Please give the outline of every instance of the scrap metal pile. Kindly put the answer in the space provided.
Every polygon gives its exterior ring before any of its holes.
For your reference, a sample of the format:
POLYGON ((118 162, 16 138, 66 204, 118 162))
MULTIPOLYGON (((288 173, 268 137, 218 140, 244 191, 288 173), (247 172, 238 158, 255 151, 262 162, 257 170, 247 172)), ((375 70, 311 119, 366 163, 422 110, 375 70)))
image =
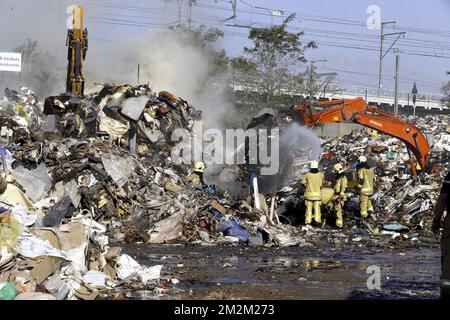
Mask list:
POLYGON ((166 92, 155 95, 148 86, 133 87, 128 85, 98 85, 87 92, 83 100, 65 96, 48 98, 44 107, 30 90, 8 91, 0 107, 3 175, 0 180, 1 234, 0 279, 3 288, 13 284, 19 299, 94 299, 111 298, 126 288, 154 290, 155 296, 166 294, 170 285, 179 282, 160 266, 144 267, 120 250, 120 244, 142 242, 155 244, 180 242, 205 245, 247 243, 260 245, 272 241, 276 244, 297 244, 306 242, 300 238, 294 240, 295 227, 288 233, 281 227, 269 234, 260 227, 264 212, 255 211, 246 201, 235 201, 218 191, 188 182, 187 178, 191 171, 190 166, 173 164, 170 158, 173 145, 170 134, 178 127, 192 132, 193 121, 202 115, 185 101, 166 92), (134 126, 137 132, 136 155, 130 153, 128 142, 134 126), (245 224, 239 220, 238 216, 245 218, 245 224))
MULTIPOLYGON (((323 151, 320 162, 320 167, 324 172, 328 184, 324 187, 332 188, 334 180, 333 166, 338 163, 342 163, 346 168, 346 175, 349 179, 348 200, 345 204, 345 212, 346 227, 342 232, 357 242, 366 240, 372 244, 383 246, 387 243, 418 244, 421 240, 426 241, 432 238, 431 226, 434 206, 438 197, 443 180, 450 167, 450 129, 449 116, 441 115, 418 119, 417 124, 428 137, 432 143, 432 147, 428 165, 417 178, 412 178, 407 146, 399 140, 385 135, 380 135, 368 129, 358 128, 353 130, 350 134, 335 138, 322 138, 323 151), (356 172, 358 159, 362 155, 367 156, 371 165, 376 171, 375 193, 372 199, 375 209, 375 214, 367 221, 359 221, 359 210, 356 172)), ((299 216, 294 213, 302 210, 303 196, 303 188, 294 183, 293 188, 286 187, 287 192, 280 192, 280 197, 278 213, 288 220, 289 224, 298 224, 299 216)), ((332 227, 335 220, 330 207, 324 206, 327 223, 332 227)), ((332 236, 326 237, 332 241, 332 236)))
MULTIPOLYGON (((365 231, 371 236, 388 235, 386 239, 400 235, 414 237, 428 228, 432 210, 445 169, 449 167, 448 146, 448 117, 421 119, 421 125, 434 133, 436 140, 431 168, 416 181, 412 181, 406 173, 406 152, 400 142, 383 137, 369 138, 361 132, 345 137, 323 141, 322 167, 329 171, 337 161, 354 164, 360 151, 373 155, 373 161, 377 164, 378 182, 375 200, 379 220, 377 225, 353 227, 353 215, 347 214, 345 231, 324 233, 319 229, 297 227, 304 214, 302 188, 297 185, 287 186, 269 196, 259 195, 260 209, 255 209, 253 197, 231 198, 227 192, 189 182, 190 166, 173 164, 170 157, 174 144, 171 140, 172 132, 179 127, 192 133, 194 121, 201 119, 201 113, 182 99, 167 92, 156 94, 148 86, 102 85, 90 89, 82 99, 65 96, 48 98, 44 105, 26 87, 16 91, 7 90, 0 109, 3 176, 0 180, 0 291, 8 289, 6 285, 13 285, 19 299, 92 299, 113 298, 117 293, 130 288, 152 290, 155 296, 166 294, 178 283, 162 265, 147 267, 139 265, 132 257, 121 252, 121 244, 143 242, 152 244, 177 243, 204 245, 235 244, 242 243, 261 246, 313 246, 324 238, 360 237, 365 231), (134 137, 136 152, 129 152, 132 143, 134 137)), ((349 212, 356 207, 354 201, 348 201, 349 212)))
MULTIPOLYGON (((193 224, 198 207, 208 202, 201 189, 187 188, 183 180, 189 169, 183 166, 172 166, 169 159, 171 151, 170 134, 177 127, 191 130, 193 121, 200 114, 184 101, 164 92, 157 96, 146 86, 141 87, 100 85, 80 101, 59 100, 53 101, 51 110, 46 110, 31 91, 24 88, 19 91, 7 91, 0 108, 2 123, 1 133, 3 174, 1 178, 0 277, 2 289, 7 289, 6 284, 14 284, 17 292, 22 292, 17 299, 94 299, 105 295, 119 286, 123 288, 137 282, 145 288, 154 287, 156 296, 168 290, 160 288, 162 266, 144 267, 109 243, 144 241, 160 243, 177 239, 186 235, 190 241, 197 236, 184 223, 193 224), (132 155, 116 140, 127 135, 131 126, 129 118, 141 129, 137 140, 138 152, 146 157, 132 155), (43 112, 50 116, 45 122, 43 112)), ((168 283, 177 283, 166 274, 163 278, 168 283)))

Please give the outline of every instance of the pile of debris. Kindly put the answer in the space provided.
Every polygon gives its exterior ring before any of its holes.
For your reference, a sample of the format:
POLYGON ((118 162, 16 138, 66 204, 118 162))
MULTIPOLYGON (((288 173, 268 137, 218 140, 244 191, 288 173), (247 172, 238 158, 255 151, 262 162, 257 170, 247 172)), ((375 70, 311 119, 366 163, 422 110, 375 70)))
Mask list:
POLYGON ((69 96, 50 97, 46 99, 43 112, 47 117, 47 132, 62 132, 65 137, 79 138, 100 135, 107 136, 113 139, 120 139, 128 137, 128 142, 137 137, 138 142, 134 141, 135 146, 128 146, 133 154, 139 153, 141 155, 155 154, 161 157, 171 157, 166 146, 172 146, 171 136, 173 131, 180 128, 192 131, 194 121, 201 119, 202 113, 196 110, 184 100, 164 91, 158 94, 154 93, 148 85, 134 87, 129 85, 113 85, 99 84, 86 92, 85 98, 80 99, 69 96))
MULTIPOLYGON (((304 218, 303 189, 295 178, 268 196, 256 193, 247 198, 232 198, 228 192, 190 182, 188 178, 192 171, 190 166, 173 164, 170 157, 175 144, 170 137, 178 127, 192 133, 194 121, 201 119, 201 113, 184 100, 166 92, 154 93, 149 86, 112 85, 100 84, 87 91, 83 99, 68 96, 50 97, 42 104, 30 90, 23 88, 18 91, 6 90, 6 96, 0 105, 2 164, 3 170, 0 185, 0 294, 7 293, 11 299, 19 292, 18 299, 93 299, 110 298, 123 288, 149 289, 157 296, 168 292, 165 284, 177 284, 168 274, 161 276, 163 265, 143 267, 128 255, 121 252, 121 244, 143 242, 152 244, 181 243, 207 246, 243 243, 258 246, 314 246, 321 242, 349 238, 358 243, 363 235, 375 237, 386 235, 385 240, 417 239, 422 235, 429 235, 431 214, 445 170, 449 166, 448 147, 448 117, 430 117, 420 120, 419 126, 436 138, 429 169, 416 180, 410 180, 406 148, 399 141, 382 136, 372 137, 363 130, 357 130, 346 136, 322 140, 321 167, 325 169, 328 180, 332 183, 331 169, 336 162, 346 163, 350 186, 345 230, 332 232, 332 220, 327 234, 310 227, 299 228, 304 218), (377 167, 378 183, 374 200, 377 210, 376 221, 362 225, 353 224, 358 213, 354 168, 358 155, 365 153, 377 167)), ((290 155, 301 162, 292 167, 302 167, 294 175, 307 170, 306 154, 290 155)), ((283 176, 292 177, 287 171, 283 176)))
POLYGON ((1 136, 3 174, 0 180, 1 234, 0 279, 4 288, 11 283, 19 293, 18 299, 95 299, 105 297, 116 289, 140 283, 137 288, 154 288, 156 295, 161 294, 160 282, 162 266, 144 267, 120 251, 120 244, 140 242, 155 244, 180 242, 206 245, 248 243, 258 245, 270 242, 293 245, 305 242, 288 235, 295 233, 294 227, 289 233, 280 228, 270 232, 262 228, 266 211, 256 210, 247 202, 233 199, 211 187, 205 189, 187 180, 192 168, 182 165, 175 165, 169 160, 173 144, 170 138, 172 131, 180 127, 191 132, 193 123, 201 114, 185 101, 166 92, 155 95, 148 86, 134 87, 126 85, 98 85, 81 100, 71 97, 53 97, 44 105, 38 102, 33 93, 25 88, 16 92, 2 104, 2 110, 21 110, 18 105, 25 102, 24 113, 13 113, 24 120, 2 123, 2 131, 12 133, 1 136), (137 155, 129 151, 129 140, 136 136, 137 155))
MULTIPOLYGON (((449 117, 441 115, 419 119, 417 125, 428 137, 432 143, 428 166, 419 177, 412 179, 407 147, 401 141, 363 128, 354 129, 351 133, 340 137, 322 138, 322 145, 323 151, 320 162, 321 169, 325 172, 327 183, 326 187, 332 188, 334 180, 333 173, 333 166, 337 163, 342 163, 346 168, 346 175, 349 181, 348 200, 345 204, 347 227, 343 232, 353 232, 356 238, 362 235, 375 236, 375 241, 379 241, 379 236, 389 236, 394 241, 405 240, 419 242, 421 238, 428 239, 432 238, 431 225, 433 217, 433 207, 437 200, 443 180, 450 165, 450 160, 448 139, 450 131, 449 117), (371 165, 376 171, 377 178, 375 188, 375 193, 372 200, 375 207, 375 214, 370 222, 358 223, 359 212, 356 170, 358 159, 362 155, 367 156, 371 165)), ((295 182, 279 192, 278 214, 283 216, 283 220, 290 224, 297 225, 301 224, 303 220, 296 212, 304 212, 303 201, 303 188, 295 182)), ((324 214, 328 219, 327 223, 332 229, 335 219, 330 208, 324 206, 324 214)), ((308 170, 306 165, 303 172, 308 170)))
MULTIPOLYGON (((30 90, 23 88, 19 91, 6 90, 6 96, 1 105, 2 129, 1 137, 3 174, 1 178, 1 219, 0 292, 9 291, 9 298, 14 298, 17 292, 21 293, 16 299, 92 299, 105 295, 107 290, 137 282, 146 288, 155 287, 155 294, 162 294, 159 284, 162 265, 149 268, 141 266, 129 256, 121 253, 120 248, 111 246, 110 241, 123 241, 126 232, 129 242, 141 236, 153 244, 180 238, 183 234, 183 223, 188 210, 181 202, 189 202, 189 196, 179 193, 184 183, 164 158, 170 155, 169 133, 179 126, 190 131, 193 118, 199 114, 184 101, 164 92, 157 97, 148 87, 114 86, 103 85, 81 101, 54 101, 58 109, 47 110, 30 90), (117 140, 128 134, 129 118, 136 120, 143 136, 153 143, 139 144, 139 151, 148 157, 138 158, 118 145, 117 140), (150 153, 144 146, 151 146, 160 153, 150 153), (7 290, 13 284, 15 290, 7 290)), ((177 172, 187 173, 187 168, 177 167, 177 172)))
MULTIPOLYGON (((6 291, 8 295, 1 298, 14 299, 17 292, 21 293, 16 299, 94 299, 99 293, 99 289, 117 285, 117 280, 126 282, 140 275, 143 281, 158 280, 161 266, 149 270, 142 268, 127 255, 121 255, 118 249, 109 247, 106 227, 94 220, 94 215, 99 218, 98 212, 107 204, 105 189, 100 187, 89 189, 95 185, 107 182, 107 175, 102 166, 101 172, 96 171, 96 161, 89 162, 89 149, 96 147, 111 148, 105 145, 98 146, 93 141, 93 146, 71 139, 66 140, 58 137, 45 141, 43 131, 38 134, 43 122, 42 105, 30 90, 23 88, 18 91, 6 90, 6 95, 0 107, 2 124, 1 132, 3 173, 1 179, 1 253, 0 257, 1 289, 3 295, 6 291), (89 201, 98 201, 92 206, 83 207, 85 203, 93 204, 89 201), (8 290, 13 283, 14 290, 8 290)), ((116 176, 120 175, 112 159, 105 156, 102 160, 116 176)), ((121 161, 120 164, 129 175, 128 164, 121 161)))
POLYGON ((0 135, 2 139, 10 139, 14 141, 20 141, 29 134, 29 130, 32 131, 39 128, 42 124, 42 110, 37 97, 32 91, 24 87, 17 91, 6 89, 5 92, 5 96, 1 102, 0 100, 0 118, 1 128, 0 135))

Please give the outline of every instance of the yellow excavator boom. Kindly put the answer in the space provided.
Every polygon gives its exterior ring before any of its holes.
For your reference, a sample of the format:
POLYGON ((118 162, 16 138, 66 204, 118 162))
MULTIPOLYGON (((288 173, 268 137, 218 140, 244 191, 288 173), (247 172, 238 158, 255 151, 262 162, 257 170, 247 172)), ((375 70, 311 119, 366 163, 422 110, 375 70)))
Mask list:
POLYGON ((88 31, 83 26, 84 8, 80 6, 73 6, 73 28, 68 30, 67 40, 68 54, 68 65, 67 78, 66 93, 71 95, 82 96, 84 95, 84 87, 85 81, 83 73, 83 66, 88 48, 88 31))

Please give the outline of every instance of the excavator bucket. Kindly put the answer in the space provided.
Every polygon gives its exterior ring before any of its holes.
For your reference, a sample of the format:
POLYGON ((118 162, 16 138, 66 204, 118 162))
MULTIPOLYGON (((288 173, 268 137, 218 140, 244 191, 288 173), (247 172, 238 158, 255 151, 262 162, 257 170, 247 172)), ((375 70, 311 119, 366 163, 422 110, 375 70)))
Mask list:
MULTIPOLYGON (((304 120, 305 125, 313 127, 327 123, 332 123, 347 122, 356 123, 396 138, 405 143, 411 159, 411 152, 422 168, 426 169, 430 147, 426 136, 421 130, 399 115, 389 113, 377 108, 368 105, 363 98, 358 98, 354 99, 347 99, 319 102, 319 106, 327 108, 325 110, 312 114, 310 104, 302 104, 297 106, 296 110, 304 120)), ((413 175, 417 175, 415 162, 412 158, 410 162, 413 175)))
POLYGON ((44 115, 61 115, 70 112, 76 113, 79 109, 81 107, 81 103, 80 99, 72 95, 63 94, 65 95, 46 97, 44 105, 44 115))
POLYGON ((84 119, 91 117, 92 113, 92 109, 82 103, 84 92, 84 88, 85 80, 83 74, 83 65, 88 48, 88 33, 87 29, 83 27, 83 22, 84 8, 81 6, 72 6, 73 26, 68 32, 66 42, 68 49, 68 59, 67 74, 66 93, 58 96, 53 96, 46 98, 44 105, 44 114, 48 116, 63 116, 69 113, 73 113, 78 115, 84 119))

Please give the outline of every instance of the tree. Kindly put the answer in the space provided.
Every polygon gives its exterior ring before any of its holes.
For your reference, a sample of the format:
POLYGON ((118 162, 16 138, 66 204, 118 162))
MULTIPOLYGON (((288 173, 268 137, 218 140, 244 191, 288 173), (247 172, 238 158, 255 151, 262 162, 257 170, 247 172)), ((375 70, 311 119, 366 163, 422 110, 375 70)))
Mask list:
POLYGON ((442 87, 442 92, 444 95, 443 99, 442 97, 442 102, 448 106, 449 108, 450 106, 450 81, 442 87))
POLYGON ((238 116, 234 112, 234 93, 229 85, 231 78, 229 71, 229 59, 225 50, 222 49, 219 42, 224 35, 221 30, 214 28, 209 28, 202 26, 195 28, 189 28, 185 26, 172 27, 171 39, 175 41, 180 49, 179 53, 183 54, 180 63, 187 71, 180 80, 184 83, 179 84, 185 93, 178 93, 203 111, 203 117, 205 124, 210 127, 221 128, 226 128, 236 123, 238 116), (196 59, 190 60, 189 55, 196 59))
POLYGON ((203 50, 206 56, 210 59, 211 69, 211 77, 221 76, 228 71, 229 60, 225 50, 217 48, 217 42, 225 35, 222 31, 216 28, 206 28, 203 26, 196 28, 189 28, 185 26, 179 25, 174 27, 170 27, 170 29, 178 33, 183 41, 188 45, 193 45, 203 50))
POLYGON ((316 93, 317 94, 321 87, 319 83, 320 79, 320 76, 318 75, 316 66, 312 63, 310 65, 303 74, 303 76, 305 84, 305 89, 304 91, 308 93, 309 97, 313 97, 316 93))
POLYGON ((314 42, 310 42, 302 46, 301 39, 303 32, 293 33, 287 30, 288 24, 294 20, 295 16, 294 14, 283 21, 281 25, 268 28, 254 28, 250 30, 249 38, 253 43, 253 47, 249 48, 245 46, 244 51, 245 57, 239 57, 233 60, 231 64, 235 73, 235 77, 244 83, 252 83, 257 86, 261 104, 273 106, 283 104, 283 99, 285 90, 294 90, 304 85, 304 79, 300 71, 301 64, 306 62, 304 55, 306 49, 318 47, 314 42))
POLYGON ((47 95, 54 94, 54 90, 61 90, 61 87, 60 83, 64 83, 62 77, 57 76, 63 74, 56 69, 56 60, 54 56, 40 50, 38 42, 30 39, 28 39, 21 45, 13 50, 22 54, 22 64, 21 83, 18 85, 24 85, 28 86, 38 94, 36 95, 43 97, 47 95))

